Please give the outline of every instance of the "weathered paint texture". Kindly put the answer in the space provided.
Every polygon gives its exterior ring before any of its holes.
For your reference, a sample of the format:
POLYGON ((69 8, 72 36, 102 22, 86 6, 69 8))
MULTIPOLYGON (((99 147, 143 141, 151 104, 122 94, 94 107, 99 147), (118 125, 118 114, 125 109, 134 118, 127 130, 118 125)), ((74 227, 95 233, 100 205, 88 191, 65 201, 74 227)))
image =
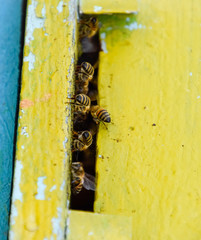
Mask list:
POLYGON ((15 125, 17 100, 19 76, 20 74, 20 58, 21 44, 20 44, 22 17, 23 13, 22 8, 22 0, 9 0, 5 1, 0 1, 0 239, 3 240, 7 239, 7 235, 10 209, 10 197, 12 185, 13 160, 14 138, 15 125))
POLYGON ((98 214, 86 212, 76 211, 70 211, 69 215, 68 230, 68 235, 67 239, 70 240, 109 240, 113 239, 124 240, 132 240, 132 217, 126 216, 116 215, 98 214))
POLYGON ((138 2, 139 13, 136 21, 133 15, 121 16, 104 16, 100 18, 102 25, 100 33, 104 49, 100 54, 99 77, 98 84, 100 105, 108 110, 111 115, 112 123, 107 125, 108 131, 102 124, 99 129, 97 144, 98 150, 96 167, 98 175, 95 208, 95 212, 104 214, 125 215, 132 217, 132 239, 146 240, 151 239, 192 240, 201 238, 201 166, 200 162, 201 150, 201 126, 200 122, 201 116, 201 47, 200 43, 201 37, 201 6, 199 0, 191 1, 172 1, 143 0, 138 2))
POLYGON ((71 135, 71 121, 70 106, 65 103, 68 95, 69 97, 73 90, 73 85, 76 37, 76 1, 72 0, 65 0, 61 1, 51 0, 29 0, 27 10, 25 42, 21 93, 17 142, 17 149, 15 165, 14 184, 12 203, 10 240, 33 239, 53 239, 57 240, 64 239, 67 213, 67 201, 69 190, 69 170, 71 135))
POLYGON ((89 14, 99 14, 110 13, 108 14, 115 13, 132 13, 137 11, 138 9, 138 5, 137 0, 80 0, 80 10, 82 13, 89 14))

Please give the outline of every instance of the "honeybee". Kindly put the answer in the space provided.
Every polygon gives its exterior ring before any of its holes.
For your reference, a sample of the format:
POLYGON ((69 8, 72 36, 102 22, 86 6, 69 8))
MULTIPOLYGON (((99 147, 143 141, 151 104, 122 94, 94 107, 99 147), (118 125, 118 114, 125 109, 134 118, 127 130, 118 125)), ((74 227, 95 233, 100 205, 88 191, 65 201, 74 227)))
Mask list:
MULTIPOLYGON (((77 94, 76 96, 72 98, 67 98, 70 100, 75 100, 75 102, 71 104, 73 104, 75 105, 75 112, 79 112, 77 111, 84 113, 84 114, 89 112, 90 107, 91 103, 91 101, 89 97, 87 95, 83 94, 77 94)), ((71 103, 71 101, 69 102, 71 103)))
POLYGON ((75 100, 75 102, 73 103, 75 106, 75 112, 79 112, 77 111, 84 113, 82 114, 88 113, 90 108, 91 102, 90 98, 87 95, 83 94, 78 94, 73 98, 68 98, 71 100, 75 100))
POLYGON ((96 17, 92 17, 88 18, 82 18, 79 23, 80 23, 79 30, 79 38, 81 39, 85 37, 91 38, 92 37, 97 33, 98 29, 98 21, 96 17))
POLYGON ((93 119, 96 123, 97 125, 100 121, 104 122, 109 123, 111 122, 111 119, 109 113, 107 112, 108 111, 102 108, 97 105, 93 106, 91 106, 91 114, 93 118, 93 119))
POLYGON ((73 135, 74 140, 73 143, 73 151, 83 151, 87 149, 92 143, 93 140, 92 135, 90 132, 91 131, 84 130, 86 131, 75 132, 74 130, 73 135))
POLYGON ((77 194, 82 190, 82 186, 83 187, 88 190, 93 190, 94 192, 96 187, 95 184, 95 180, 94 176, 93 176, 89 174, 84 171, 83 164, 80 162, 73 162, 71 167, 72 181, 71 183, 72 189, 73 194, 77 194))
POLYGON ((77 66, 78 71, 79 70, 77 74, 78 76, 78 81, 81 82, 85 82, 89 81, 93 79, 94 72, 94 68, 90 63, 86 62, 82 62, 81 65, 82 66, 77 66))
POLYGON ((84 82, 85 83, 77 81, 75 86, 75 90, 76 94, 81 94, 79 93, 86 94, 87 94, 89 90, 88 84, 89 86, 88 81, 84 82))

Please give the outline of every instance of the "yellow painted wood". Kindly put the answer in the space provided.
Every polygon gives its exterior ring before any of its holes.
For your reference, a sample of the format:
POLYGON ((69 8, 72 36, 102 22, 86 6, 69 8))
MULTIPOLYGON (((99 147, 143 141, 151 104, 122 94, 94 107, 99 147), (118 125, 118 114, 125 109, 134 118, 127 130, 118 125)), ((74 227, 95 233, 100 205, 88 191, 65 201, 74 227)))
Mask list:
POLYGON ((131 13, 136 12, 138 11, 138 7, 137 0, 125 0, 127 1, 121 0, 80 0, 80 10, 82 13, 89 14, 96 14, 96 13, 100 14, 109 13, 109 14, 114 13, 131 13))
POLYGON ((69 211, 68 231, 67 229, 68 235, 67 239, 70 240, 107 240, 115 239, 122 240, 132 240, 132 218, 128 216, 121 216, 102 214, 96 214, 87 212, 75 211, 69 211))
POLYGON ((201 150, 201 126, 200 122, 201 116, 201 46, 200 42, 201 36, 201 6, 199 0, 191 1, 172 1, 143 0, 138 2, 140 11, 136 22, 133 16, 104 16, 100 18, 102 25, 100 33, 103 50, 100 54, 99 76, 98 83, 100 105, 108 110, 111 115, 112 123, 107 125, 108 131, 102 123, 98 135, 98 150, 96 167, 97 173, 97 186, 95 206, 95 212, 101 213, 131 216, 133 221, 132 232, 132 239, 145 240, 149 239, 166 240, 192 240, 201 238, 201 166, 200 162, 201 150))
POLYGON ((10 239, 19 240, 44 239, 64 239, 67 213, 67 205, 69 197, 69 171, 71 132, 71 123, 70 106, 65 103, 68 95, 72 94, 74 73, 76 24, 76 1, 72 0, 65 0, 61 1, 53 0, 29 0, 27 8, 26 32, 23 63, 22 80, 22 85, 20 97, 20 105, 16 156, 10 228, 10 239))

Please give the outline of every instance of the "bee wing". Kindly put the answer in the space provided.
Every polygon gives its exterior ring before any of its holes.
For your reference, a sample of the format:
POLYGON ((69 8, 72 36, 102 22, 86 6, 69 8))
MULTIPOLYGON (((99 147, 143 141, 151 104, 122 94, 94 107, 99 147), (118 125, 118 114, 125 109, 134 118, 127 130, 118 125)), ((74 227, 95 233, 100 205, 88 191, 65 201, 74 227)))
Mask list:
POLYGON ((84 179, 83 186, 85 189, 95 191, 96 187, 95 182, 95 177, 87 173, 85 173, 84 179))

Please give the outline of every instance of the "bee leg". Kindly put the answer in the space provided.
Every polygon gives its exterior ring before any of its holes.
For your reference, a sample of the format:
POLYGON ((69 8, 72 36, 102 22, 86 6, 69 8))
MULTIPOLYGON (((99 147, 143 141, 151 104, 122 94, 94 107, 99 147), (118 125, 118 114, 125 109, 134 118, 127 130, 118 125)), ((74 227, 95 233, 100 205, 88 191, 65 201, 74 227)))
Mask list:
POLYGON ((73 130, 73 135, 78 136, 78 132, 74 131, 73 130))
POLYGON ((97 124, 99 124, 100 121, 96 118, 93 118, 94 122, 97 124))
POLYGON ((102 120, 101 122, 103 123, 107 130, 108 130, 107 126, 106 125, 102 120))

